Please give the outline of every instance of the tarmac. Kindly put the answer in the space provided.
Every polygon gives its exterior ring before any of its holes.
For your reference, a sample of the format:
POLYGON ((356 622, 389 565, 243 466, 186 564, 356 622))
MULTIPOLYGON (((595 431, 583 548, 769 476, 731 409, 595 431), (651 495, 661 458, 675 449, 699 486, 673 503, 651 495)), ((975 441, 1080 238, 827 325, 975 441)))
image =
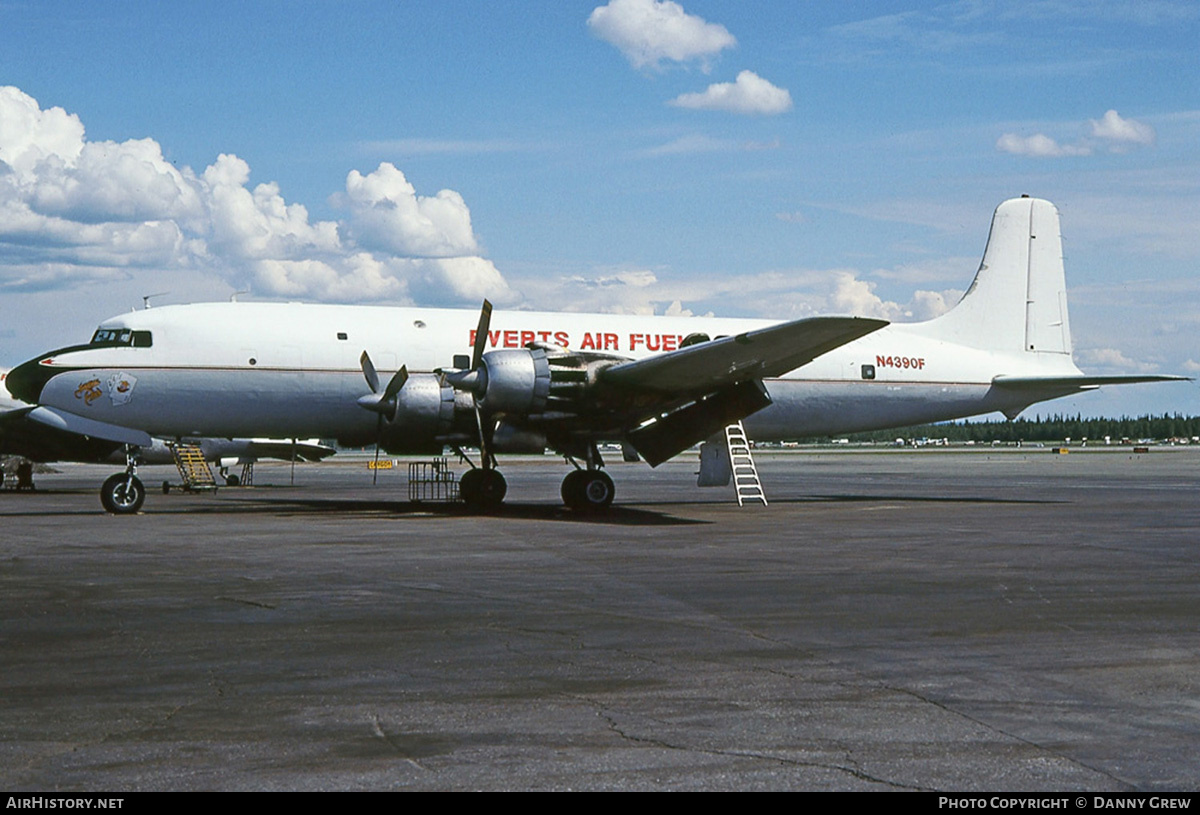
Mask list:
MULTIPOLYGON (((663 466, 612 463, 618 500, 607 516, 576 516, 557 502, 564 465, 551 457, 504 462, 510 502, 498 516, 472 516, 453 506, 407 501, 406 467, 381 473, 374 488, 364 458, 339 456, 317 465, 258 464, 254 486, 193 494, 153 489, 139 516, 106 516, 96 491, 113 467, 64 465, 37 477, 37 493, 0 492, 0 788, 15 791, 267 790, 727 790, 1194 791, 1200 788, 1200 556, 1200 448, 1113 448, 1054 453, 1048 449, 792 452, 757 456, 770 505, 738 507, 729 488, 697 490, 690 456, 663 466)), ((147 485, 179 477, 169 468, 144 468, 147 485)))

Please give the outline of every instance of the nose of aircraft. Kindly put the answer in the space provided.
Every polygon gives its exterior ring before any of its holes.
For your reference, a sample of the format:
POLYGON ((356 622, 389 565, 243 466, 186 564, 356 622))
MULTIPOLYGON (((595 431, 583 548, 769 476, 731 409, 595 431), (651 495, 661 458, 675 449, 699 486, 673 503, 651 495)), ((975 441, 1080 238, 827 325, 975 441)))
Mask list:
POLYGON ((41 365, 41 361, 47 357, 40 357, 21 364, 11 370, 5 380, 9 391, 14 397, 30 404, 38 404, 41 392, 47 381, 59 372, 41 365))

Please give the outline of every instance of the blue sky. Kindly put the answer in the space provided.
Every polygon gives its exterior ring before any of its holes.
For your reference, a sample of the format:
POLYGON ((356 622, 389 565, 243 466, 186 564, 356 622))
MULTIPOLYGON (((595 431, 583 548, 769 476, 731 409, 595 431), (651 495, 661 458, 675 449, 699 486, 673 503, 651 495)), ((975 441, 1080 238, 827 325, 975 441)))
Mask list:
MULTIPOLYGON (((1198 373, 1200 356, 1200 5, 1187 1, 881 3, 663 2, 284 2, 176 4, 2 1, 0 9, 0 283, 0 361, 14 364, 51 347, 86 339, 97 322, 162 291, 157 303, 224 299, 237 290, 262 299, 475 306, 485 294, 507 308, 666 312, 788 318, 835 312, 921 320, 954 303, 975 272, 995 205, 1022 192, 1050 199, 1061 208, 1077 362, 1090 373, 1198 373)), ((1198 385, 1117 388, 1048 406, 1091 414, 1173 410, 1199 413, 1198 385)))

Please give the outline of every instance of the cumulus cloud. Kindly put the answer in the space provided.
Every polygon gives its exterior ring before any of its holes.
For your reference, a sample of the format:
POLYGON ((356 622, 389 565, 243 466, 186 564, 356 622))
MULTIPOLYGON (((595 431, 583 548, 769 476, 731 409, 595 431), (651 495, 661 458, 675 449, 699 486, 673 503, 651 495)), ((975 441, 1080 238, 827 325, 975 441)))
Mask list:
POLYGON ((1155 131, 1151 126, 1129 119, 1123 119, 1115 110, 1109 109, 1100 120, 1090 120, 1091 130, 1093 136, 1111 143, 1118 149, 1125 146, 1150 145, 1155 141, 1155 131))
POLYGON ((329 222, 310 223, 307 209, 299 204, 287 204, 275 183, 264 183, 248 189, 250 169, 246 162, 234 155, 223 154, 203 172, 199 188, 209 206, 208 245, 217 257, 238 261, 251 260, 298 260, 316 253, 338 253, 341 248, 336 224, 329 222))
POLYGON ((1103 348, 1078 349, 1076 353, 1076 360, 1085 368, 1095 368, 1140 374, 1152 373, 1158 370, 1159 366, 1155 364, 1140 362, 1129 357, 1119 349, 1107 347, 1103 348))
POLYGON ((575 276, 569 279, 574 283, 590 288, 607 288, 615 286, 626 286, 634 288, 646 288, 658 282, 657 276, 650 270, 622 270, 612 274, 589 278, 582 276, 575 276))
POLYGON ((59 107, 42 110, 36 101, 14 86, 0 87, 0 158, 23 181, 27 181, 38 163, 50 156, 56 156, 67 162, 75 161, 83 147, 84 128, 78 117, 59 107))
POLYGON ((1038 157, 1088 156, 1098 151, 1114 153, 1125 152, 1132 148, 1151 145, 1155 140, 1155 130, 1150 126, 1132 119, 1124 119, 1114 110, 1109 109, 1100 120, 1091 119, 1089 137, 1082 137, 1071 143, 1063 144, 1041 133, 1025 137, 1012 133, 1005 133, 997 140, 996 149, 1011 154, 1038 157))
POLYGON ((962 290, 916 291, 907 304, 884 299, 876 292, 876 283, 864 279, 853 269, 771 271, 748 275, 666 277, 648 269, 602 270, 593 275, 577 274, 552 281, 540 280, 531 297, 533 307, 560 310, 566 303, 571 310, 633 314, 711 314, 755 316, 773 320, 795 319, 824 314, 848 314, 900 321, 927 320, 944 312, 961 298, 962 290))
POLYGON ((385 161, 373 172, 365 176, 354 170, 348 175, 344 199, 353 215, 348 231, 362 247, 405 256, 449 258, 473 255, 478 250, 472 228, 469 211, 461 195, 452 190, 442 190, 433 197, 419 196, 400 170, 385 161))
POLYGON ((951 290, 944 292, 920 290, 915 291, 911 300, 905 304, 885 300, 876 293, 876 283, 858 278, 854 272, 841 271, 834 274, 832 291, 826 294, 829 312, 872 317, 894 321, 906 322, 927 320, 947 312, 960 298, 961 292, 951 290))
POLYGON ((658 68, 664 60, 680 63, 699 61, 706 70, 709 59, 736 45, 736 40, 725 27, 686 13, 680 5, 670 0, 612 0, 608 4, 594 9, 588 19, 588 25, 594 35, 619 49, 635 68, 658 68))
POLYGON ((286 202, 277 183, 250 184, 251 167, 236 155, 223 154, 200 173, 168 163, 155 140, 88 141, 80 118, 59 108, 41 109, 36 100, 14 87, 0 87, 0 289, 19 290, 63 288, 91 281, 121 279, 133 268, 155 269, 163 274, 205 272, 259 295, 345 302, 418 300, 430 304, 474 303, 486 295, 502 305, 519 299, 492 262, 480 256, 467 205, 453 189, 422 197, 395 166, 384 163, 371 173, 349 172, 344 193, 335 197, 347 212, 341 221, 313 221, 304 205, 286 202))
POLYGON ((742 70, 734 83, 718 83, 710 85, 705 91, 697 93, 685 93, 667 103, 677 107, 700 110, 714 110, 753 115, 776 115, 791 109, 793 104, 789 91, 776 86, 749 70, 742 70))

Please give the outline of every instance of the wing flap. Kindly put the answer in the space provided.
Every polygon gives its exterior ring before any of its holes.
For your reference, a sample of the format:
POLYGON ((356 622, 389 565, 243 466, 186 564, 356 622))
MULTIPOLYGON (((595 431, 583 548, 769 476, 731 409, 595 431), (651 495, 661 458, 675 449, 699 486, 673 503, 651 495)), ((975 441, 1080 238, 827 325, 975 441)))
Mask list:
POLYGON ((621 363, 604 369, 599 376, 600 381, 609 385, 670 395, 709 392, 746 380, 776 377, 810 362, 821 355, 886 326, 887 321, 857 317, 816 317, 784 323, 707 342, 640 360, 621 363))

